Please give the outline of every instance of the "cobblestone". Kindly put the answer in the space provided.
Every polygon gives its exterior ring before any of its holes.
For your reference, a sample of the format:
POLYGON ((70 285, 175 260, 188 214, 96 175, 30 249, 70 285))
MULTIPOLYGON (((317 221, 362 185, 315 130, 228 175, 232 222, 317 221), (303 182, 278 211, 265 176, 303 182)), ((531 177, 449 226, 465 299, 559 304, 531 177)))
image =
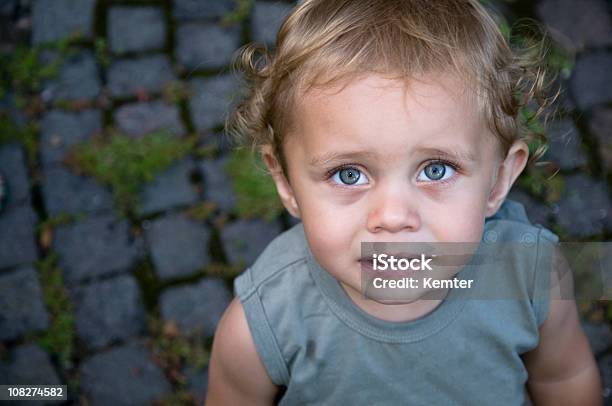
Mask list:
POLYGON ((113 210, 113 203, 111 191, 107 188, 98 184, 96 180, 90 177, 78 175, 67 169, 61 166, 50 167, 43 170, 42 194, 47 214, 52 217, 62 214, 72 214, 109 212, 113 210))
POLYGON ((231 300, 231 293, 220 278, 204 278, 197 284, 170 288, 163 292, 160 297, 161 313, 164 320, 176 322, 183 333, 200 335, 206 337, 212 337, 219 320, 231 300))
MULTIPOLYGON (((0 362, 0 383, 11 385, 60 385, 61 382, 48 354, 36 344, 25 344, 14 348, 10 353, 8 362, 0 362)), ((27 401, 28 404, 44 404, 44 402, 27 401)))
POLYGON ((58 78, 47 82, 43 88, 42 97, 46 102, 92 100, 99 96, 101 89, 101 83, 98 69, 93 52, 85 50, 68 57, 63 63, 60 69, 58 78))
POLYGON ((288 15, 292 8, 291 4, 277 2, 269 3, 271 2, 255 1, 252 13, 252 32, 253 40, 267 44, 274 44, 276 39, 277 32, 280 27, 283 20, 288 15))
POLYGON ((38 217, 30 206, 19 206, 0 213, 0 269, 21 265, 33 263, 38 259, 38 251, 36 246, 35 227, 38 217))
POLYGON ((605 0, 542 0, 537 7, 537 14, 552 30, 553 35, 566 46, 576 51, 588 47, 612 45, 612 24, 605 0))
POLYGON ((158 130, 168 131, 172 135, 182 136, 185 132, 185 129, 180 119, 179 111, 177 107, 159 100, 150 102, 141 102, 124 105, 117 109, 114 114, 114 118, 117 125, 122 132, 130 136, 139 137, 158 130))
POLYGON ((187 387, 194 396, 197 404, 203 404, 205 400, 207 392, 208 384, 208 368, 199 369, 191 368, 187 368, 184 372, 187 382, 187 387))
POLYGON ((6 204, 7 208, 30 203, 30 187, 26 162, 25 153, 20 145, 14 143, 0 146, 0 172, 6 176, 6 181, 10 188, 10 192, 6 204))
POLYGON ((102 131, 102 114, 100 110, 87 110, 76 113, 66 112, 59 110, 51 110, 42 117, 41 124, 40 154, 43 165, 47 165, 61 162, 65 158, 71 147, 79 143, 85 142, 93 135, 102 131))
POLYGON ((77 287, 70 293, 75 306, 75 318, 77 333, 80 339, 90 348, 99 348, 120 340, 122 341, 140 334, 145 330, 145 311, 140 290, 133 276, 123 275, 112 279, 77 287))
POLYGON ((239 27, 234 25, 227 27, 223 27, 217 24, 211 23, 201 23, 191 22, 180 25, 176 33, 176 56, 178 61, 184 66, 190 70, 209 69, 221 67, 230 63, 233 53, 240 45, 240 34, 239 27))
POLYGON ((598 150, 603 166, 608 172, 612 172, 612 108, 604 107, 600 107, 593 110, 589 123, 590 129, 597 139, 598 145, 598 150))
POLYGON ((582 238, 596 235, 611 229, 612 219, 612 209, 610 200, 608 196, 608 188, 605 182, 595 180, 580 174, 566 177, 565 189, 558 204, 559 210, 557 214, 557 220, 567 233, 573 237, 582 238))
POLYGON ((192 121, 198 130, 205 130, 210 129, 223 123, 233 104, 239 95, 238 82, 230 75, 223 75, 205 79, 195 79, 191 80, 192 95, 190 98, 190 105, 192 121))
POLYGON ((117 60, 111 64, 108 74, 109 89, 112 96, 117 97, 136 96, 139 92, 152 93, 160 93, 165 85, 175 80, 175 78, 170 61, 165 55, 161 55, 146 56, 135 59, 125 59, 117 60))
POLYGON ((78 34, 79 37, 86 38, 91 38, 93 33, 93 23, 96 0, 35 0, 32 5, 32 17, 33 21, 32 38, 32 43, 37 44, 57 41, 78 34))
POLYGON ((549 148, 542 159, 553 161, 560 169, 569 170, 585 166, 587 162, 586 156, 582 149, 580 134, 570 119, 565 119, 551 124, 549 130, 549 148))
POLYGON ((174 6, 173 13, 176 18, 180 20, 197 19, 207 18, 210 19, 217 19, 222 17, 233 10, 235 3, 231 0, 209 0, 205 1, 195 0, 174 0, 174 6))
POLYGON ((280 234, 281 230, 277 223, 270 223, 257 219, 255 220, 241 220, 225 225, 221 231, 221 236, 226 256, 231 263, 237 265, 241 264, 247 266, 251 265, 271 240, 280 234))
POLYGON ((35 269, 31 267, 27 267, 14 270, 8 273, 0 274, 0 340, 10 340, 15 339, 27 333, 37 332, 46 329, 49 324, 49 318, 43 303, 42 293, 37 273, 35 269))
POLYGON ((191 183, 191 175, 195 168, 193 161, 188 158, 175 163, 165 171, 157 176, 154 181, 146 185, 143 191, 141 201, 143 202, 138 211, 139 214, 143 216, 152 214, 156 212, 173 208, 192 204, 197 202, 199 195, 196 186, 191 183))
POLYGON ((166 39, 166 28, 164 14, 161 8, 149 6, 115 6, 109 9, 108 18, 108 33, 109 43, 111 51, 118 54, 130 52, 142 52, 146 51, 159 50, 164 47, 166 39))
POLYGON ((155 269, 160 278, 167 279, 191 275, 207 265, 210 261, 208 250, 210 231, 203 225, 190 219, 184 214, 171 214, 153 221, 145 228, 145 232, 155 269))
POLYGON ((234 210, 236 206, 236 197, 231 185, 231 179, 224 169, 228 159, 227 157, 216 159, 207 159, 200 162, 200 168, 203 176, 204 186, 204 193, 205 199, 215 203, 218 208, 224 212, 230 212, 234 210))
POLYGON ((612 53, 598 52, 581 56, 577 62, 570 81, 572 93, 576 99, 579 106, 585 110, 597 105, 612 101, 612 76, 608 73, 612 71, 612 53))
POLYGON ((96 354, 82 363, 80 371, 80 380, 83 391, 90 405, 94 406, 121 405, 136 405, 153 404, 157 400, 169 395, 171 391, 171 386, 158 366, 153 363, 150 353, 140 344, 131 344, 126 346, 115 348, 105 352, 96 354))
POLYGON ((138 260, 142 257, 141 252, 142 247, 141 241, 131 235, 128 224, 125 220, 118 221, 111 215, 104 215, 95 217, 91 217, 82 222, 58 227, 55 231, 52 247, 54 251, 58 253, 60 258, 60 267, 64 272, 66 281, 71 283, 127 270, 138 260))

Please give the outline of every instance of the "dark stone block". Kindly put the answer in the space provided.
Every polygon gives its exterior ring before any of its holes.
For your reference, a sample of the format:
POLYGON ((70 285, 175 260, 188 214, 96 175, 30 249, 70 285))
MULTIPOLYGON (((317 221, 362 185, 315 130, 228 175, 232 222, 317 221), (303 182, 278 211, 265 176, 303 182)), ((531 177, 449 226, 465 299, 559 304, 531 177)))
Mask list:
POLYGON ((37 332, 48 328, 49 322, 49 318, 43 302, 43 298, 37 272, 34 268, 28 267, 18 269, 8 273, 0 274, 0 340, 8 340, 15 339, 27 333, 37 332))
POLYGON ((194 164, 191 159, 184 159, 175 163, 165 171, 157 176, 154 181, 146 185, 142 193, 141 204, 139 211, 139 215, 146 215, 176 207, 189 205, 198 202, 198 192, 196 187, 192 184, 190 179, 191 173, 194 169, 194 164))
POLYGON ((153 56, 147 56, 136 59, 129 59, 117 60, 111 65, 108 73, 109 89, 112 96, 117 97, 135 96, 138 92, 143 91, 147 93, 157 93, 161 92, 165 85, 176 79, 169 59, 163 55, 155 55, 153 56))
POLYGON ((60 267, 64 272, 66 281, 74 282, 127 270, 142 258, 142 245, 140 239, 136 239, 131 235, 127 221, 118 221, 110 215, 91 217, 80 223, 57 227, 55 231, 53 240, 52 249, 60 255, 60 267))
POLYGON ((185 23, 180 25, 176 33, 176 56, 178 61, 187 68, 191 70, 206 69, 221 67, 230 63, 233 54, 240 45, 240 32, 237 26, 222 27, 213 23, 185 23))
POLYGON ((602 354, 612 347, 612 330, 608 324, 604 323, 594 323, 584 321, 586 322, 582 322, 582 327, 588 339, 595 357, 602 354))
POLYGON ((587 54, 579 57, 571 78, 571 89, 579 107, 583 109, 588 109, 598 104, 603 104, 612 101, 612 75, 609 74, 612 72, 612 53, 599 52, 597 53, 587 54))
POLYGON ((108 32, 109 44, 111 51, 115 53, 140 52, 160 49, 164 47, 166 38, 166 29, 164 13, 162 9, 158 7, 146 6, 114 6, 110 8, 108 15, 108 32))
POLYGON ((224 16, 233 10, 235 6, 235 2, 232 0, 208 0, 204 1, 198 0, 175 0, 173 14, 177 19, 182 20, 208 18, 212 18, 216 19, 224 16))
POLYGON ((609 354, 599 360, 598 363, 600 373, 602 380, 602 386, 603 402, 604 406, 608 406, 612 405, 612 354, 609 354))
POLYGON ((277 2, 269 3, 271 2, 255 1, 252 13, 252 33, 254 41, 275 45, 277 32, 285 18, 293 8, 290 4, 277 2))
POLYGON ((30 187, 26 159, 25 154, 22 148, 19 144, 14 143, 0 146, 0 173, 5 177, 5 181, 9 192, 5 207, 15 207, 19 205, 28 205, 30 202, 30 187))
POLYGON ((523 204, 524 207, 529 220, 534 224, 539 224, 549 228, 551 225, 549 220, 553 212, 552 208, 545 204, 539 202, 527 193, 522 190, 515 187, 509 192, 508 198, 523 204))
POLYGON ((589 47, 612 45, 612 23, 609 10, 604 0, 543 0, 536 7, 538 16, 547 24, 555 39, 574 51, 589 47))
POLYGON ((43 87, 42 96, 43 100, 48 102, 63 101, 78 101, 95 99, 99 96, 101 89, 101 84, 97 65, 94 56, 90 51, 86 50, 73 55, 67 58, 61 66, 58 78, 47 82, 43 87))
POLYGON ((51 110, 43 116, 41 123, 41 132, 40 149, 41 159, 44 165, 61 162, 72 147, 77 144, 87 141, 93 134, 98 133, 102 130, 102 114, 100 110, 88 110, 77 113, 71 113, 58 110, 51 110))
POLYGON ((258 219, 256 220, 241 220, 225 225, 221 231, 221 236, 225 253, 231 263, 236 265, 241 264, 247 266, 251 265, 265 248, 281 231, 280 227, 276 222, 270 223, 258 219))
POLYGON ((207 392, 208 384, 208 368, 198 369, 193 368, 189 368, 184 371, 184 375, 187 381, 187 387, 194 396, 197 404, 203 404, 205 401, 207 392))
POLYGON ((224 168, 229 158, 220 158, 218 159, 207 159, 200 162, 200 168, 202 172, 204 183, 204 191, 205 199, 214 203, 224 212, 230 212, 234 210, 236 206, 236 197, 232 187, 231 179, 224 168))
MULTIPOLYGON (((48 354, 36 344, 24 344, 13 349, 7 362, 0 362, 0 384, 7 385, 60 385, 62 384, 55 370, 48 354)), ((45 402, 28 401, 22 403, 33 404, 45 404, 45 402)))
POLYGON ((124 275, 111 279, 75 288, 71 293, 75 307, 75 318, 77 333, 80 339, 90 348, 97 348, 105 346, 118 340, 124 340, 136 336, 145 330, 145 311, 140 291, 135 279, 131 276, 124 275))
POLYGON ((198 284, 171 288, 163 292, 160 299, 162 317, 166 321, 175 321, 181 330, 186 333, 200 335, 207 337, 213 336, 218 322, 231 300, 231 293, 221 278, 204 278, 198 284))
POLYGON ((608 172, 612 172, 612 108, 604 107, 596 108, 593 111, 589 121, 589 125, 592 132, 596 137, 598 144, 598 151, 602 160, 603 166, 608 172))
POLYGON ((607 186, 605 182, 587 177, 580 174, 566 177, 565 189, 558 204, 559 210, 558 209, 557 219, 559 223, 571 236, 581 238, 596 235, 612 228, 612 209, 607 186))
POLYGON ((152 361, 150 353, 141 345, 132 344, 124 347, 115 348, 103 353, 99 353, 86 360, 81 364, 80 373, 80 379, 82 390, 89 404, 93 406, 122 405, 140 405, 151 404, 171 394, 171 386, 158 366, 152 361))
POLYGON ((204 225, 190 219, 186 215, 178 214, 173 214, 152 221, 145 226, 145 233, 151 252, 152 259, 157 273, 162 279, 167 279, 191 275, 206 266, 210 262, 208 247, 210 232, 204 225))
POLYGON ((37 215, 30 206, 19 206, 0 213, 0 269, 21 265, 34 263, 38 258, 38 253, 36 243, 36 224, 38 220, 37 215))
POLYGON ((191 81, 192 93, 190 100, 190 104, 191 116, 195 126, 199 130, 207 130, 224 123, 226 117, 240 97, 240 91, 238 86, 238 82, 232 75, 224 75, 211 78, 203 79, 198 78, 191 81))
POLYGON ((51 42, 60 40, 75 34, 85 38, 91 38, 93 33, 93 23, 96 0, 34 0, 32 6, 32 43, 37 44, 51 42))
POLYGON ((96 213, 105 212, 109 212, 113 210, 113 202, 110 190, 97 183, 94 178, 78 175, 67 169, 61 166, 45 168, 43 172, 42 192, 45 205, 47 212, 50 216, 56 216, 62 214, 96 213))
POLYGON ((114 116, 115 121, 122 132, 130 136, 139 137, 152 132, 160 130, 168 131, 172 135, 182 136, 186 131, 180 119, 179 111, 177 107, 173 105, 169 105, 162 101, 153 101, 151 102, 142 102, 124 105, 115 111, 114 116))
POLYGON ((572 121, 568 119, 563 120, 554 122, 550 125, 549 132, 549 148, 542 159, 552 161, 560 168, 564 170, 570 170, 585 166, 587 162, 586 156, 582 149, 581 135, 574 125, 572 121))

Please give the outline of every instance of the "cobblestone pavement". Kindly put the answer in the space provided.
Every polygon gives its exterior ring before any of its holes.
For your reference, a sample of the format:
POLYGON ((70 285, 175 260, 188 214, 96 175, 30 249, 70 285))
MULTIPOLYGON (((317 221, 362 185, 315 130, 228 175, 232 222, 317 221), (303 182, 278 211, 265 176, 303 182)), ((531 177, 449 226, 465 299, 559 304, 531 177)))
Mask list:
MULTIPOLYGON (((61 60, 58 76, 42 83, 33 114, 15 100, 10 91, 0 98, 0 114, 23 126, 35 119, 38 125, 35 137, 39 149, 33 157, 22 143, 0 143, 0 172, 7 176, 11 194, 6 208, 0 215, 0 384, 69 384, 70 402, 95 405, 198 402, 206 395, 207 356, 215 326, 231 297, 232 271, 252 262, 270 240, 294 223, 284 214, 273 221, 242 218, 236 213, 236 196, 224 167, 230 153, 220 138, 223 119, 238 91, 238 82, 228 69, 234 50, 250 40, 272 44, 279 23, 293 5, 289 2, 254 1, 251 9, 241 16, 234 0, 161 0, 131 1, 64 0, 8 0, 0 3, 0 47, 7 53, 15 43, 30 41, 33 47, 79 33, 73 52, 61 60), (92 177, 72 171, 65 161, 72 147, 107 132, 111 127, 136 140, 163 128, 180 139, 196 133, 200 136, 199 146, 218 145, 210 157, 190 153, 172 164, 141 190, 140 205, 134 214, 125 218, 115 206, 111 189, 92 177), (190 215, 192 209, 211 202, 216 204, 209 215, 199 218, 190 215), (183 90, 184 97, 168 97, 168 89, 183 90), (58 270, 62 284, 57 288, 53 270, 58 270)), ((560 80, 565 90, 559 102, 561 113, 551 127, 552 142, 546 156, 564 187, 540 190, 541 180, 526 181, 510 195, 524 204, 531 219, 554 229, 567 241, 612 241, 612 35, 611 2, 603 0, 541 0, 532 4, 499 2, 496 6, 510 19, 526 13, 548 24, 557 40, 576 53, 574 69, 560 80)), ((606 403, 612 405, 612 314, 605 314, 597 303, 580 303, 585 327, 604 376, 606 403)), ((41 56, 46 64, 59 57, 51 50, 41 56)))

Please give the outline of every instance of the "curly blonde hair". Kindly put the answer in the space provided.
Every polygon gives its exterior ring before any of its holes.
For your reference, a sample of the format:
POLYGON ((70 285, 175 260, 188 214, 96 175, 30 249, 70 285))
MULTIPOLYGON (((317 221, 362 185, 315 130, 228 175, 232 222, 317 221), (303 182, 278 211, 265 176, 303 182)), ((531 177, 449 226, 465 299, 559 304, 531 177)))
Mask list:
MULTIPOLYGON (((300 96, 312 88, 350 81, 360 75, 371 73, 385 75, 407 81, 431 72, 452 72, 470 85, 491 131, 498 137, 505 152, 517 138, 530 142, 538 138, 541 146, 545 144, 544 134, 530 129, 527 121, 537 119, 557 95, 547 98, 547 89, 554 79, 545 65, 547 48, 545 38, 532 43, 512 46, 493 18, 477 0, 307 0, 295 8, 280 27, 274 52, 259 44, 250 44, 241 48, 234 59, 234 67, 246 79, 248 94, 226 120, 226 131, 241 143, 256 149, 264 145, 271 145, 286 175, 287 167, 282 147, 285 136, 290 132, 296 103, 300 96), (526 120, 520 110, 535 100, 539 108, 526 120)), ((540 147, 532 159, 542 155, 545 149, 540 147)))

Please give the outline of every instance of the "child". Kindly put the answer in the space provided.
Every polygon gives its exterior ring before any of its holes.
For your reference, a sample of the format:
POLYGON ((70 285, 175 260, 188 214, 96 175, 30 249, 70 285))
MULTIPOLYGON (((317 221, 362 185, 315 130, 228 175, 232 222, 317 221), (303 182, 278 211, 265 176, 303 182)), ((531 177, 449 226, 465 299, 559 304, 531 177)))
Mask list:
MULTIPOLYGON (((494 22, 476 0, 307 0, 295 9, 280 29, 274 56, 256 59, 256 47, 245 48, 241 58, 252 87, 250 97, 236 110, 231 127, 260 151, 286 209, 303 222, 275 239, 255 263, 235 280, 236 295, 218 326, 212 353, 207 405, 321 405, 478 404, 520 405, 526 402, 525 386, 536 405, 595 405, 601 402, 599 377, 593 355, 581 329, 573 301, 533 297, 525 287, 523 301, 450 300, 460 289, 446 289, 443 297, 427 300, 428 289, 415 289, 396 304, 363 296, 361 242, 479 242, 491 231, 497 240, 513 241, 530 234, 539 248, 557 240, 550 231, 529 224, 521 206, 504 198, 528 161, 527 135, 519 118, 519 110, 542 90, 542 72, 523 55, 514 54, 494 22)), ((545 273, 528 261, 517 257, 505 277, 515 278, 520 289, 526 280, 540 280, 545 273)))

